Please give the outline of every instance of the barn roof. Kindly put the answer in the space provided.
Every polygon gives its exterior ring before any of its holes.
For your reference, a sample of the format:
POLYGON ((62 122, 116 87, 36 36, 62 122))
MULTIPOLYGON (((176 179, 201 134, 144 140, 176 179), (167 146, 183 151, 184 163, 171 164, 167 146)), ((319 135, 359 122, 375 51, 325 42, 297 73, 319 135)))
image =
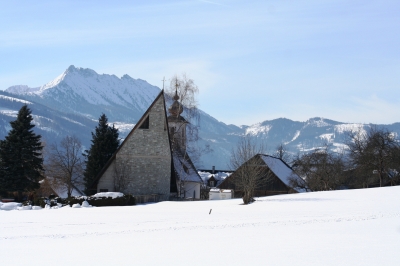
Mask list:
POLYGON ((291 168, 291 167, 287 165, 284 161, 279 158, 267 155, 259 154, 260 157, 274 174, 287 186, 291 187, 289 183, 289 179, 292 177, 296 177, 300 178, 291 168))

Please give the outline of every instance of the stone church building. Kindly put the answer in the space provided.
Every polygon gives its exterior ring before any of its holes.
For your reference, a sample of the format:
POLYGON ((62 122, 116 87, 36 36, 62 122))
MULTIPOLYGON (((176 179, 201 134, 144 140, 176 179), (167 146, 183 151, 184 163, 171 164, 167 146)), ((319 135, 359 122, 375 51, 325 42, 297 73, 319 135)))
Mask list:
POLYGON ((143 202, 148 198, 154 197, 155 201, 168 200, 175 197, 182 198, 200 198, 200 186, 202 181, 189 157, 186 152, 186 126, 188 122, 182 117, 183 107, 179 102, 179 96, 175 92, 174 101, 168 110, 169 116, 167 114, 164 91, 163 89, 129 134, 98 175, 93 186, 99 192, 121 192, 133 195, 143 202))

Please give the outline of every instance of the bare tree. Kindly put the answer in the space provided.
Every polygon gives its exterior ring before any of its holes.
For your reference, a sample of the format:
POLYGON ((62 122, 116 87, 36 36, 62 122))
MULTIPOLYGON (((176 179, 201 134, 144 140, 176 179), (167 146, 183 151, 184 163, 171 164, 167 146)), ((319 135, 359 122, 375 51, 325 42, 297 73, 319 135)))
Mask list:
POLYGON ((294 171, 301 176, 301 179, 295 177, 295 176, 290 179, 290 183, 292 187, 304 189, 308 191, 319 191, 334 190, 340 188, 344 183, 344 176, 343 172, 345 168, 343 153, 336 153, 329 151, 329 146, 326 145, 322 148, 318 148, 310 153, 297 156, 294 161, 293 166, 294 171))
POLYGON ((373 127, 367 132, 360 130, 349 133, 347 144, 349 148, 349 156, 352 167, 355 169, 355 177, 362 183, 362 187, 367 187, 374 184, 374 175, 379 182, 379 186, 383 186, 385 182, 392 182, 391 178, 397 178, 397 174, 399 167, 399 149, 400 151, 399 141, 394 135, 386 129, 381 129, 373 127))
POLYGON ((193 165, 193 161, 198 162, 202 154, 212 151, 209 147, 210 146, 198 147, 200 120, 200 113, 197 107, 197 103, 196 96, 199 91, 193 80, 188 78, 185 74, 178 76, 174 76, 171 81, 168 93, 174 101, 168 110, 170 114, 168 118, 169 130, 174 159, 176 161, 181 161, 181 167, 175 167, 175 170, 178 171, 179 179, 177 182, 177 187, 179 195, 185 197, 187 196, 187 190, 191 190, 190 176, 195 175, 193 165))
POLYGON ((114 187, 114 191, 123 192, 126 188, 128 184, 129 178, 130 168, 126 159, 120 158, 116 158, 114 166, 113 179, 114 187))
POLYGON ((192 151, 192 145, 196 143, 199 138, 200 114, 198 109, 196 97, 199 91, 193 80, 188 78, 184 73, 180 76, 176 75, 172 77, 168 91, 168 93, 175 101, 169 109, 170 115, 170 123, 173 123, 173 130, 170 130, 170 133, 173 149, 178 149, 183 153, 194 153, 198 151, 192 151))
POLYGON ((292 156, 291 155, 288 151, 287 147, 282 143, 280 143, 276 148, 274 155, 275 157, 279 158, 285 162, 285 163, 290 164, 292 160, 292 156))
POLYGON ((82 146, 80 140, 75 136, 68 136, 63 138, 59 146, 57 143, 50 146, 48 165, 47 163, 46 171, 47 175, 51 177, 51 181, 54 186, 67 191, 68 198, 72 196, 72 192, 76 187, 76 186, 82 183, 84 163, 82 156, 82 146))
POLYGON ((249 134, 240 138, 238 143, 231 153, 230 163, 230 168, 235 170, 231 177, 231 179, 237 189, 241 191, 244 204, 248 204, 254 201, 254 194, 255 190, 267 184, 270 180, 271 173, 268 169, 267 172, 265 166, 260 157, 255 155, 264 153, 265 149, 264 144, 257 144, 255 140, 249 134))

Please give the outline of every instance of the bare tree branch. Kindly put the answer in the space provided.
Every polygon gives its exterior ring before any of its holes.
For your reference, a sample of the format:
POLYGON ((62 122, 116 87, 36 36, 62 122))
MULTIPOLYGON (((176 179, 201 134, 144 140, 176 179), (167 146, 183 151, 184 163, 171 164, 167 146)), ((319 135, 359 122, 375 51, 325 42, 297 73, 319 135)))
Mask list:
POLYGON ((60 145, 54 144, 50 146, 49 157, 48 163, 46 167, 46 174, 51 177, 50 181, 54 187, 57 187, 67 191, 68 197, 71 197, 73 189, 78 185, 82 184, 83 180, 83 176, 84 162, 82 156, 82 146, 80 140, 75 136, 68 136, 61 140, 60 145))

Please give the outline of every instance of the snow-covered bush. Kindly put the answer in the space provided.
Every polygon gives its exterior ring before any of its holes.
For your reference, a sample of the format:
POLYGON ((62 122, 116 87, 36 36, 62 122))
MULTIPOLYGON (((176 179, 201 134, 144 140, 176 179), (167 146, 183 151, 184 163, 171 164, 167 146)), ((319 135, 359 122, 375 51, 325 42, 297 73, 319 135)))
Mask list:
POLYGON ((79 204, 83 207, 87 207, 94 206, 98 207, 105 206, 129 206, 136 205, 135 197, 131 195, 125 195, 121 193, 117 192, 105 192, 101 193, 98 193, 94 195, 89 197, 85 196, 77 197, 73 197, 66 199, 58 199, 60 203, 64 205, 69 204, 67 205, 72 206, 75 204, 79 204))

